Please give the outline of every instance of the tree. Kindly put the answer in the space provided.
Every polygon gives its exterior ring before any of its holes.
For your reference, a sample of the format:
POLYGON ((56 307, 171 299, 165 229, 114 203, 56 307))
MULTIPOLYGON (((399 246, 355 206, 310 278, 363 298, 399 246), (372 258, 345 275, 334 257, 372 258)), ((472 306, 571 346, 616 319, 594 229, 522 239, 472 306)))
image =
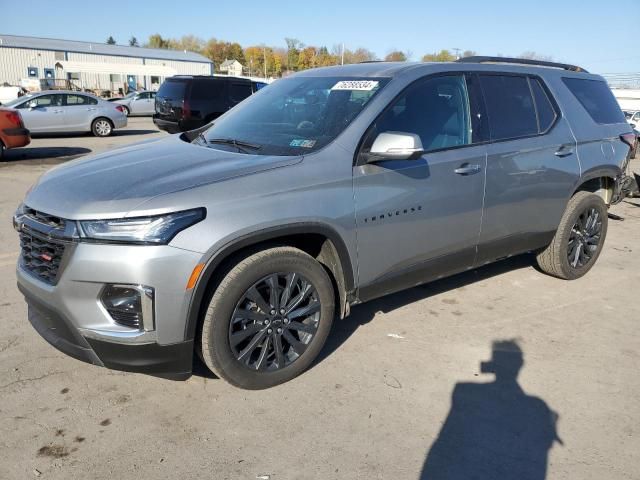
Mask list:
POLYGON ((427 62, 451 62, 457 60, 456 56, 452 54, 449 50, 444 49, 439 52, 431 54, 427 54, 422 57, 422 61, 427 62))
POLYGON ((344 54, 344 64, 360 63, 362 62, 376 60, 376 56, 375 53, 365 48, 360 47, 354 51, 348 50, 350 49, 345 49, 344 54))
POLYGON ((117 44, 116 43, 116 40, 111 36, 110 35, 106 41, 106 44, 113 45, 117 44))
POLYGON ((139 47, 139 44, 137 38, 134 36, 132 36, 129 40, 129 45, 133 47, 139 47))
POLYGON ((148 42, 143 46, 150 48, 166 49, 169 48, 169 40, 165 39, 159 34, 154 34, 149 37, 148 42))
POLYGON ((478 54, 474 51, 469 50, 465 50, 462 55, 463 58, 475 56, 478 54))
POLYGON ((516 57, 517 58, 533 60, 544 61, 553 61, 553 57, 551 56, 539 54, 534 51, 526 51, 516 57))
POLYGON ((297 39, 293 38, 284 38, 287 45, 287 68, 290 70, 294 69, 298 64, 298 58, 300 49, 304 48, 304 44, 297 39))
POLYGON ((385 56, 385 61, 398 62, 402 62, 407 61, 407 56, 404 52, 400 51, 393 51, 391 52, 385 56))

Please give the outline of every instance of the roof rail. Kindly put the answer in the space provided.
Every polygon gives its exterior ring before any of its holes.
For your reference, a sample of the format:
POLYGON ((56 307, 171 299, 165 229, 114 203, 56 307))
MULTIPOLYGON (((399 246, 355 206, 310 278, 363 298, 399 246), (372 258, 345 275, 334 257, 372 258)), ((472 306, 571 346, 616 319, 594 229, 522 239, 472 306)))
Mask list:
POLYGON ((497 63, 514 64, 538 66, 557 68, 577 72, 590 73, 581 67, 573 65, 547 61, 535 60, 519 58, 485 56, 471 56, 458 59, 457 62, 462 63, 497 63))

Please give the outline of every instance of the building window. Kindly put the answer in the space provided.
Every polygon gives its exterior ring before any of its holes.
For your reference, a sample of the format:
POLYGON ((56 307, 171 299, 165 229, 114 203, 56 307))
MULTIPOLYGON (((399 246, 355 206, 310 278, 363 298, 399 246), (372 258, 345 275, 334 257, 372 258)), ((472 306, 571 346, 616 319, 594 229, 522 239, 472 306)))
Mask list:
POLYGON ((60 51, 56 51, 55 53, 54 51, 55 58, 54 56, 55 60, 65 60, 65 52, 60 51))
POLYGON ((68 73, 68 79, 73 80, 80 80, 80 73, 68 73))
POLYGON ((36 67, 28 67, 28 76, 31 78, 38 78, 38 68, 36 67))
POLYGON ((51 68, 45 68, 44 71, 44 77, 47 79, 51 79, 55 78, 55 70, 51 68))
POLYGON ((121 75, 119 74, 110 74, 110 82, 115 83, 121 82, 121 75))
POLYGON ((152 85, 155 84, 160 84, 160 77, 158 76, 151 76, 150 80, 152 85))

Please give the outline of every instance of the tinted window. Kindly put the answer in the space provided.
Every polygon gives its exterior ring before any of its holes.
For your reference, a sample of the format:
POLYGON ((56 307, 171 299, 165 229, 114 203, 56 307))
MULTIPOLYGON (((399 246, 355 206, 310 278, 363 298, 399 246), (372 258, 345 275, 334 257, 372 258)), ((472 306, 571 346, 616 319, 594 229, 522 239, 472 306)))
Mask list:
POLYGON ((530 81, 535 100, 538 117, 540 133, 546 132, 553 124, 557 116, 556 112, 546 92, 538 79, 531 78, 530 81))
POLYGON ((250 96, 252 92, 251 89, 251 85, 248 83, 244 84, 232 83, 230 85, 230 97, 233 102, 239 102, 250 96))
POLYGON ((221 97, 224 91, 224 87, 225 81, 221 79, 220 80, 206 79, 195 79, 191 88, 191 98, 195 100, 213 100, 221 97))
POLYGON ((158 96, 168 99, 176 100, 177 99, 183 99, 186 85, 186 80, 173 80, 169 79, 162 83, 158 92, 158 96))
MULTIPOLYGON (((393 102, 390 106, 377 120, 372 131, 368 136, 367 143, 373 142, 375 136, 386 131, 393 131, 417 134, 421 139, 424 150, 427 151, 463 145, 471 143, 471 135, 469 105, 465 81, 463 76, 445 76, 430 78, 412 85, 393 102)), ((366 144, 365 149, 371 146, 366 144)))
POLYGON ((526 77, 520 76, 494 75, 480 75, 480 81, 483 91, 489 122, 492 140, 501 140, 538 134, 538 124, 531 91, 526 77))
POLYGON ((625 119, 617 102, 610 89, 604 81, 573 78, 562 78, 565 84, 578 100, 596 123, 603 124, 608 124, 623 123, 625 119))

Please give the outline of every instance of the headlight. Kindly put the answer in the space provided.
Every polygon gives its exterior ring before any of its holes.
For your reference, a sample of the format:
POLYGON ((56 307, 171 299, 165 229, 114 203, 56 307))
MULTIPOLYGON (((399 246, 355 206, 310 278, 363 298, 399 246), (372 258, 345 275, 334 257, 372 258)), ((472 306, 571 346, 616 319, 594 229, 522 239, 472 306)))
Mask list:
POLYGON ((86 239, 128 243, 155 244, 167 244, 181 231, 203 220, 207 216, 204 208, 178 212, 154 216, 104 220, 79 221, 81 229, 81 236, 86 239))

